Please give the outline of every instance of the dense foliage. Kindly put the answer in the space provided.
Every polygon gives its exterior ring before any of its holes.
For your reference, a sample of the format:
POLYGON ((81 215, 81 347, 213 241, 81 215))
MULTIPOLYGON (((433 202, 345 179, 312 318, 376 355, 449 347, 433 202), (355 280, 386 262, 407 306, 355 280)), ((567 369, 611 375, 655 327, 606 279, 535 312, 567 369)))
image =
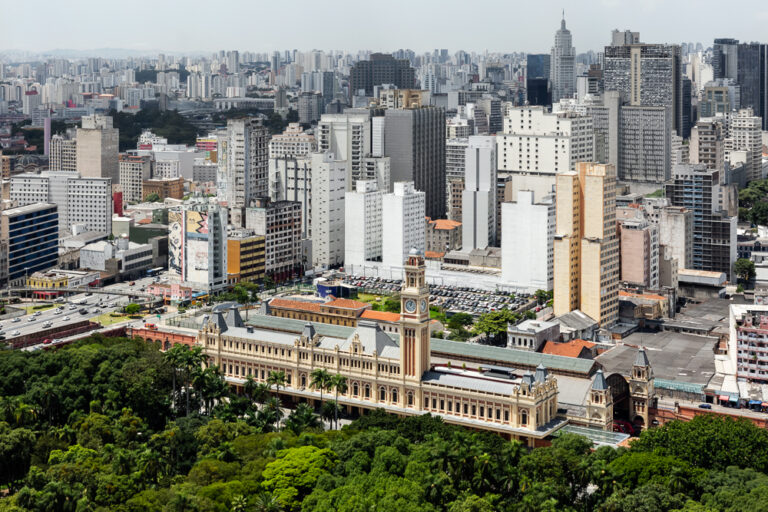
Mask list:
POLYGON ((743 222, 748 222, 758 225, 768 225, 768 179, 752 180, 746 188, 739 190, 738 198, 739 202, 739 220, 743 222))
POLYGON ((108 114, 113 117, 113 126, 119 129, 119 150, 124 151, 131 149, 135 149, 140 135, 144 130, 149 129, 159 136, 167 138, 170 144, 186 144, 191 145, 195 143, 197 135, 197 128, 187 119, 175 110, 169 110, 161 111, 156 103, 146 105, 140 110, 134 114, 112 111, 108 114))
MULTIPOLYGON (((458 512, 525 511, 763 511, 768 501, 768 433, 747 422, 706 415, 687 423, 676 422, 645 432, 629 449, 597 448, 579 436, 564 434, 547 447, 530 450, 492 434, 474 432, 447 425, 431 415, 404 419, 376 411, 339 430, 324 431, 317 415, 306 405, 298 405, 286 418, 273 390, 284 386, 284 375, 272 374, 268 385, 247 380, 244 396, 231 396, 216 368, 201 370, 201 351, 179 346, 164 354, 153 345, 133 340, 95 338, 54 351, 0 353, 0 472, 0 484, 9 488, 0 501, 0 511, 219 511, 388 512, 435 511, 458 512)), ((344 385, 343 378, 318 369, 311 381, 326 392, 326 400, 344 385)), ((323 414, 332 426, 333 415, 323 414)))

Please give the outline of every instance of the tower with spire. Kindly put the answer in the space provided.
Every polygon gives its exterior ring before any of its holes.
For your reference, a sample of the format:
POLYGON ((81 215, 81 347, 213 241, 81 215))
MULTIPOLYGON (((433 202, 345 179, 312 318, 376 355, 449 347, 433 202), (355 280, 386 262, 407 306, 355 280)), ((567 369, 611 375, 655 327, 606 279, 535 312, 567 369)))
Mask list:
POLYGON ((552 90, 552 99, 553 103, 559 102, 560 98, 569 98, 573 96, 575 92, 575 49, 573 48, 571 32, 566 27, 566 23, 563 9, 563 15, 560 29, 556 32, 554 45, 551 50, 550 79, 552 90))
POLYGON ((647 428, 649 421, 649 410, 655 395, 653 371, 644 348, 640 347, 637 353, 633 366, 629 382, 630 398, 630 417, 633 424, 640 426, 644 429, 647 428))
POLYGON ((613 429, 613 402, 611 390, 601 368, 595 374, 587 401, 587 421, 589 425, 609 431, 613 429))

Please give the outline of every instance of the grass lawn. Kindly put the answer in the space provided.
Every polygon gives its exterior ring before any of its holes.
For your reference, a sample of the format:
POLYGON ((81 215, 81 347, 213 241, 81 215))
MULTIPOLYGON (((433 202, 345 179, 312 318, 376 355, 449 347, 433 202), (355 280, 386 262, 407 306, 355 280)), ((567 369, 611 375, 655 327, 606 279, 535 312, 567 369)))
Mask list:
POLYGON ((365 293, 358 293, 358 297, 357 300, 359 301, 374 304, 372 303, 377 303, 384 297, 381 295, 377 295, 365 293))
POLYGON ((127 322, 132 320, 132 318, 128 316, 122 316, 114 317, 109 313, 105 313, 98 316, 91 318, 91 320, 99 323, 103 326, 107 326, 119 323, 127 322))
POLYGON ((29 314, 33 313, 37 311, 43 311, 51 309, 55 307, 53 304, 48 304, 41 307, 39 306, 26 306, 25 309, 27 314, 29 314))

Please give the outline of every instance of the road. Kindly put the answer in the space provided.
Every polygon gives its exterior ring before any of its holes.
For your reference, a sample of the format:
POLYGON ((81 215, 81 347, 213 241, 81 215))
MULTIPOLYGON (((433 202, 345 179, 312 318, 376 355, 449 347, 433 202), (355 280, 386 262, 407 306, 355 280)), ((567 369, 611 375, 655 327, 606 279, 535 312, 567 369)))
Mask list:
MULTIPOLYGON (((0 334, 9 340, 18 336, 23 336, 51 328, 60 328, 102 315, 121 310, 130 301, 126 296, 95 293, 89 294, 83 293, 63 298, 62 302, 54 304, 54 308, 0 322, 0 334), (79 312, 84 308, 88 311, 84 315, 79 312)), ((131 290, 143 291, 146 286, 154 281, 154 278, 142 278, 136 280, 133 287, 128 282, 118 283, 97 290, 101 291, 130 292, 131 290)), ((37 303, 21 303, 18 307, 26 307, 37 303)))

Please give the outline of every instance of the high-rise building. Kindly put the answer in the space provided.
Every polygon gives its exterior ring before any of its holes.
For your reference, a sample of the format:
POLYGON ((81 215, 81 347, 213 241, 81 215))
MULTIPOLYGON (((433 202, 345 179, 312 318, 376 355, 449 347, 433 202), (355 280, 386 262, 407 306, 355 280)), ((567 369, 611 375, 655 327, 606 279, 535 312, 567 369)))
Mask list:
POLYGON ((77 171, 83 178, 108 178, 112 180, 112 184, 119 184, 119 163, 118 159, 119 139, 119 130, 113 127, 112 117, 99 115, 92 115, 82 117, 81 127, 77 131, 76 141, 77 171))
POLYGON ((277 134, 272 137, 269 143, 269 158, 291 157, 293 158, 305 156, 317 150, 317 142, 314 135, 305 132, 299 123, 290 123, 282 134, 277 134))
POLYGON ((705 84, 699 103, 699 118, 702 119, 715 116, 718 114, 724 115, 739 108, 741 103, 740 90, 740 86, 732 79, 719 79, 705 84))
POLYGON ((304 263, 302 249, 302 216, 300 203, 291 201, 271 201, 267 198, 257 198, 254 206, 246 209, 246 228, 254 231, 256 235, 265 236, 265 274, 275 282, 281 282, 303 273, 304 263))
POLYGON ((394 193, 385 194, 382 199, 382 212, 386 212, 386 222, 382 222, 382 260, 385 267, 401 267, 411 250, 415 249, 423 254, 426 245, 425 236, 425 192, 416 190, 413 182, 394 182, 394 193))
POLYGON ((464 183, 465 187, 462 196, 462 250, 467 251, 496 246, 496 139, 492 136, 473 136, 469 138, 465 156, 466 168, 464 183))
POLYGON ((41 104, 41 96, 37 90, 28 90, 30 91, 25 91, 22 97, 22 113, 27 116, 32 116, 34 112, 41 104))
POLYGON ((616 192, 616 172, 613 165, 579 162, 576 172, 568 172, 557 175, 556 192, 556 233, 554 239, 554 314, 559 316, 578 309, 603 326, 609 326, 617 320, 618 312, 619 251, 616 229, 615 196, 616 192))
POLYGON ((426 193, 426 215, 432 218, 445 218, 446 209, 445 204, 446 177, 445 172, 445 116, 444 109, 439 107, 421 107, 423 108, 391 109, 385 110, 384 147, 384 154, 390 158, 392 182, 413 181, 417 189, 426 193))
POLYGON ((693 267, 693 211, 686 208, 674 206, 666 206, 661 209, 658 222, 659 228, 659 246, 668 247, 672 258, 676 259, 678 267, 688 269, 693 267))
POLYGON ((670 177, 671 154, 672 120, 669 108, 658 106, 643 106, 625 105, 620 108, 619 137, 619 153, 618 178, 623 181, 661 184, 670 177))
POLYGON ((555 41, 551 51, 550 68, 550 78, 552 89, 552 102, 558 102, 562 98, 572 98, 575 92, 575 50, 572 44, 572 38, 571 33, 566 27, 565 19, 561 19, 561 26, 555 35, 555 41))
POLYGON ((252 231, 244 229, 235 229, 227 233, 227 272, 230 278, 235 277, 240 282, 252 282, 263 281, 265 276, 265 240, 264 236, 255 235, 252 231))
POLYGON ((364 158, 370 155, 383 156, 383 145, 374 153, 372 149, 372 124, 370 111, 363 109, 348 109, 342 114, 324 114, 318 124, 316 131, 319 152, 331 152, 339 159, 346 162, 347 172, 347 185, 351 188, 353 183, 361 178, 364 158))
POLYGON ((664 191, 672 206, 685 207, 693 212, 692 248, 692 268, 698 270, 725 272, 728 277, 733 277, 732 267, 737 255, 736 232, 737 216, 729 216, 722 203, 724 193, 720 177, 722 171, 709 169, 703 164, 677 165, 673 170, 673 178, 664 185, 664 191))
POLYGON ((120 184, 123 194, 123 200, 127 202, 139 202, 143 200, 143 182, 151 177, 151 158, 148 156, 135 156, 124 154, 119 154, 120 184))
POLYGON ((691 131, 690 145, 689 150, 689 162, 692 164, 704 164, 710 170, 724 170, 724 125, 721 118, 701 118, 694 126, 691 131))
POLYGON ((466 151, 469 144, 469 139, 468 138, 448 138, 446 141, 446 181, 449 182, 455 179, 464 179, 465 171, 465 165, 466 151))
POLYGON ((68 232, 76 225, 83 231, 93 231, 103 233, 112 233, 112 179, 106 178, 80 177, 77 173, 47 171, 39 174, 21 174, 12 177, 10 181, 10 199, 16 201, 21 206, 37 203, 50 203, 58 205, 59 231, 68 232))
POLYGON ((748 181, 762 179, 762 145, 761 118, 753 114, 752 108, 743 108, 728 116, 728 137, 724 140, 725 160, 730 162, 732 151, 746 151, 746 172, 748 181))
POLYGON ((221 192, 220 197, 225 201, 230 211, 230 223, 237 227, 243 227, 243 208, 249 207, 256 198, 268 196, 268 152, 269 132, 258 120, 249 118, 228 119, 226 136, 219 138, 218 160, 220 169, 217 184, 221 192))
POLYGON ((659 288, 660 278, 659 255, 660 257, 658 226, 648 221, 638 208, 621 208, 617 213, 619 246, 620 250, 620 280, 625 283, 655 290, 659 288), (624 215, 625 211, 629 215, 624 215))
POLYGON ((269 197, 272 202, 285 201, 299 202, 301 206, 302 238, 310 239, 311 227, 312 167, 311 160, 309 156, 298 158, 269 158, 269 197))
POLYGON ((530 191, 518 191, 516 202, 506 202, 501 205, 502 219, 501 262, 502 282, 506 285, 532 290, 552 290, 554 273, 555 202, 551 195, 538 202, 534 202, 534 193, 530 191))
POLYGON ((49 170, 54 171, 60 171, 77 172, 77 143, 75 139, 69 139, 57 134, 51 137, 49 156, 49 170))
POLYGON ((323 113, 324 107, 323 96, 317 92, 304 92, 299 95, 298 102, 298 107, 299 123, 304 124, 311 124, 318 121, 323 113))
POLYGON ((365 266, 367 262, 380 262, 382 258, 382 225, 383 221, 382 202, 383 195, 375 181, 359 180, 354 191, 345 192, 345 246, 344 263, 345 267, 365 266))
POLYGON ((56 204, 40 203, 35 203, 8 209, 2 211, 0 232, 7 249, 7 257, 0 258, 0 263, 4 268, 0 269, 0 275, 11 283, 24 284, 25 278, 37 271, 46 270, 57 265, 58 257, 58 244, 59 224, 56 204))
POLYGON ((713 79, 731 79, 736 80, 738 73, 738 50, 739 40, 728 38, 715 38, 713 46, 713 54, 712 59, 713 79))
POLYGON ((372 53, 369 60, 362 60, 353 65, 350 71, 350 96, 356 95, 359 91, 363 91, 366 96, 374 96, 374 86, 385 84, 394 84, 397 88, 406 89, 415 89, 415 70, 410 66, 410 62, 405 59, 396 59, 390 54, 372 53))
POLYGON ((345 215, 346 169, 343 161, 335 160, 333 153, 312 153, 311 158, 312 179, 311 184, 311 217, 312 263, 313 267, 326 269, 344 264, 345 238, 345 215))
POLYGON ((168 215, 169 235, 168 233, 169 275, 171 279, 208 292, 213 293, 224 290, 228 285, 227 262, 227 213, 225 209, 215 205, 200 203, 187 205, 169 211, 168 215))
MULTIPOLYGON (((741 108, 752 108, 754 115, 763 118, 768 117, 768 44, 754 43, 741 43, 737 50, 738 59, 736 80, 740 87, 741 108)), ((768 124, 764 118, 762 127, 768 128, 768 124)))
POLYGON ((617 91, 621 93, 622 101, 632 106, 665 107, 670 110, 672 128, 679 134, 683 134, 683 92, 681 54, 680 47, 676 45, 654 44, 631 44, 633 45, 610 46, 605 47, 604 60, 604 87, 606 91, 617 91))

